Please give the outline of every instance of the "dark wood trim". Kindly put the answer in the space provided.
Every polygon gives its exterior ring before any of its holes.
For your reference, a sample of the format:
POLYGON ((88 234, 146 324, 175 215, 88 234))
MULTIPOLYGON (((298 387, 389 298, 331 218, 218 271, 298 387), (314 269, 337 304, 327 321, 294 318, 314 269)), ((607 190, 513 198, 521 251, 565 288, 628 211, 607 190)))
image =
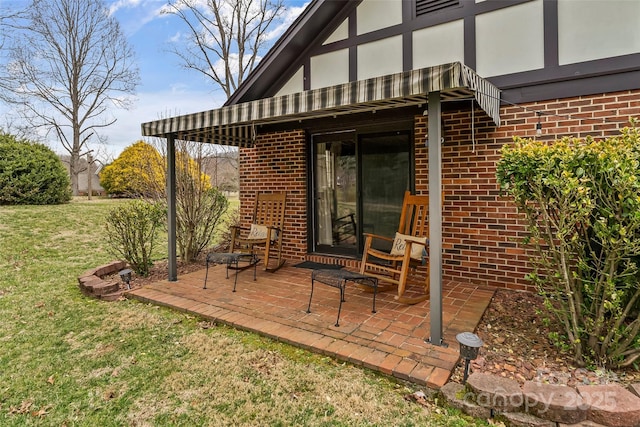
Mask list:
POLYGON ((415 0, 402 0, 403 4, 402 5, 402 19, 403 25, 411 21, 415 18, 415 0))
POLYGON ((463 21, 464 31, 463 41, 464 43, 464 64, 475 70, 476 66, 476 41, 475 37, 476 29, 476 24, 475 15, 471 16, 466 16, 463 21))
MULTIPOLYGON (((349 81, 356 81, 357 79, 358 64, 357 57, 357 44, 350 44, 350 42, 347 46, 349 49, 349 81)), ((354 9, 349 16, 348 29, 348 37, 347 41, 350 41, 357 37, 357 16, 356 9, 354 9)))
MULTIPOLYGON (((500 88, 504 90, 519 87, 532 86, 538 84, 554 83, 604 75, 614 75, 627 72, 640 70, 640 53, 633 54, 565 65, 488 78, 493 83, 500 88)), ((640 85, 637 81, 634 86, 628 88, 638 88, 640 85)))
MULTIPOLYGON (((304 148, 305 152, 306 174, 306 185, 307 189, 306 204, 307 206, 306 213, 313 213, 313 182, 314 178, 313 171, 313 153, 311 137, 311 133, 307 131, 305 134, 305 141, 304 148)), ((314 229, 314 220, 307 215, 306 227, 307 235, 306 239, 307 247, 307 253, 312 253, 313 251, 314 235, 313 237, 314 229)))
POLYGON ((306 59, 303 66, 304 67, 303 72, 303 86, 304 90, 310 90, 311 88, 311 66, 310 61, 311 57, 306 57, 306 59))
POLYGON ((553 82, 545 82, 527 86, 521 86, 503 90, 501 98, 507 102, 515 104, 572 97, 592 95, 601 93, 614 92, 640 88, 640 70, 622 73, 596 76, 570 80, 553 82))
POLYGON ((411 34, 403 33, 402 39, 403 71, 411 71, 413 68, 413 38, 411 34))
MULTIPOLYGON (((403 71, 409 71, 413 69, 413 37, 411 32, 405 32, 402 33, 402 58, 403 63, 402 66, 403 71)), ((414 9, 415 0, 402 0, 402 25, 404 26, 413 19, 415 8, 414 9)))
POLYGON ((558 39, 559 41, 558 20, 558 7, 557 0, 544 0, 543 4, 544 36, 544 60, 545 68, 553 67, 557 67, 559 64, 558 39))

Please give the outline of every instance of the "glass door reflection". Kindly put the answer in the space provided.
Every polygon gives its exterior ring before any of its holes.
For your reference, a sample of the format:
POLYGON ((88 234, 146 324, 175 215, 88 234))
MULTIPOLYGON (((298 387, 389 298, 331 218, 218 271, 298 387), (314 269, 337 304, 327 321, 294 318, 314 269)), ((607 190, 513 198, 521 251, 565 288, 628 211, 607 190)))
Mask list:
POLYGON ((356 144, 352 133, 315 136, 314 141, 314 183, 316 208, 315 213, 315 233, 316 251, 349 255, 357 254, 358 243, 357 206, 356 191, 357 187, 356 144))

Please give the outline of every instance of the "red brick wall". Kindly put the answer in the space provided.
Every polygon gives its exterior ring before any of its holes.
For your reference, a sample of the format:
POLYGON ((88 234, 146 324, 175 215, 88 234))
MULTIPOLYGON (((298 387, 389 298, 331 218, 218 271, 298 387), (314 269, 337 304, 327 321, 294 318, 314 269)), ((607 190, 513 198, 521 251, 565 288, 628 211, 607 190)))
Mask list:
MULTIPOLYGON (((443 113, 443 134, 445 141, 442 147, 443 187, 445 194, 443 210, 443 276, 447 278, 516 289, 534 290, 524 277, 528 270, 528 252, 519 243, 526 233, 524 223, 509 199, 501 196, 495 177, 496 163, 499 159, 502 145, 512 143, 512 136, 536 137, 537 110, 543 112, 540 118, 544 132, 538 139, 550 141, 569 135, 583 137, 590 135, 598 138, 615 134, 629 123, 629 117, 640 117, 640 90, 628 91, 503 107, 501 111, 502 123, 498 129, 478 107, 474 113, 473 139, 470 110, 443 113)), ((306 255, 306 196, 307 183, 305 135, 303 131, 262 135, 254 148, 241 150, 240 174, 242 213, 243 222, 249 221, 253 198, 257 191, 288 191, 287 227, 285 237, 285 257, 295 260, 305 258, 322 261, 321 257, 306 255)), ((428 194, 428 151, 424 144, 428 118, 421 116, 415 116, 415 133, 416 192, 428 194)), ((351 266, 356 264, 340 260, 344 264, 351 266)))
MULTIPOLYGON (((525 225, 510 199, 501 196, 495 177, 496 164, 500 157, 500 149, 506 144, 512 143, 513 136, 536 137, 537 111, 543 112, 540 118, 543 134, 536 138, 546 141, 552 141, 567 136, 603 138, 618 133, 621 128, 629 124, 629 117, 640 117, 640 90, 635 90, 584 97, 580 97, 503 107, 501 111, 502 125, 497 129, 480 109, 475 110, 475 148, 471 136, 471 111, 463 111, 443 114, 445 144, 442 148, 443 187, 445 194, 443 217, 443 277, 517 289, 535 290, 524 277, 530 271, 527 260, 530 254, 520 242, 526 235, 525 225)), ((428 185, 426 161, 427 153, 423 143, 416 142, 417 163, 424 172, 420 172, 416 184, 417 191, 424 191, 424 181, 428 185)), ((418 116, 416 127, 416 137, 423 142, 427 123, 425 118, 418 116)))
POLYGON ((255 197, 258 192, 272 193, 285 191, 287 193, 285 223, 283 238, 283 254, 288 260, 303 259, 307 251, 307 218, 306 213, 307 197, 306 148, 304 131, 289 132, 260 135, 254 148, 240 149, 239 158, 240 200, 241 223, 246 226, 251 223, 255 197))

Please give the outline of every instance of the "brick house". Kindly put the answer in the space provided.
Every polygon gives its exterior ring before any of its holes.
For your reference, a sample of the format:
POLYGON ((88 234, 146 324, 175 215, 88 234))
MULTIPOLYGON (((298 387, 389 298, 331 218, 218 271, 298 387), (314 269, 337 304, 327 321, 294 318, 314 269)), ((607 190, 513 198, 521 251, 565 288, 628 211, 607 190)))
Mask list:
MULTIPOLYGON (((176 138, 239 147, 241 215, 246 223, 256 192, 287 191, 288 208, 284 242, 285 256, 292 261, 307 259, 356 266, 362 253, 362 232, 393 235, 404 190, 445 195, 441 215, 436 197, 431 219, 443 224, 431 239, 431 269, 446 278, 515 289, 533 290, 526 280, 528 253, 518 242, 526 229, 513 204, 501 195, 494 175, 501 148, 516 135, 551 141, 566 135, 604 137, 617 133, 633 117, 640 117, 640 1, 596 0, 585 2, 569 0, 389 0, 335 1, 313 0, 222 108, 142 124, 143 135, 167 138, 169 153, 176 138), (346 239, 335 239, 335 229, 343 218, 355 225, 346 239)), ((170 245, 169 280, 177 280, 175 248, 170 245)))

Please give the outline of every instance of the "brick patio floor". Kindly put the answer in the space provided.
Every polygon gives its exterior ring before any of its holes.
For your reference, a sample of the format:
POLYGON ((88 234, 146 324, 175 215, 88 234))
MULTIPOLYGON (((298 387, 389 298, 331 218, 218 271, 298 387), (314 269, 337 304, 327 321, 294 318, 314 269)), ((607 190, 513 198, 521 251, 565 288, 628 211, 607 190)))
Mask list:
POLYGON ((495 289, 464 283, 448 281, 443 282, 443 340, 447 347, 433 345, 424 341, 430 336, 429 315, 430 309, 428 300, 415 305, 400 304, 395 301, 393 292, 378 293, 376 300, 376 313, 371 313, 373 293, 367 293, 351 283, 347 284, 339 327, 335 327, 339 298, 339 290, 316 282, 310 314, 306 312, 309 299, 312 270, 294 267, 289 263, 275 273, 264 272, 258 264, 257 281, 253 282, 253 270, 246 270, 239 273, 236 293, 232 293, 234 272, 230 271, 230 279, 225 279, 225 269, 223 265, 210 266, 207 289, 203 289, 205 269, 179 276, 177 282, 162 281, 128 292, 128 297, 150 303, 169 307, 244 330, 249 331, 390 375, 405 380, 437 389, 447 382, 459 359, 459 347, 455 337, 459 332, 474 331, 493 295, 495 289))

